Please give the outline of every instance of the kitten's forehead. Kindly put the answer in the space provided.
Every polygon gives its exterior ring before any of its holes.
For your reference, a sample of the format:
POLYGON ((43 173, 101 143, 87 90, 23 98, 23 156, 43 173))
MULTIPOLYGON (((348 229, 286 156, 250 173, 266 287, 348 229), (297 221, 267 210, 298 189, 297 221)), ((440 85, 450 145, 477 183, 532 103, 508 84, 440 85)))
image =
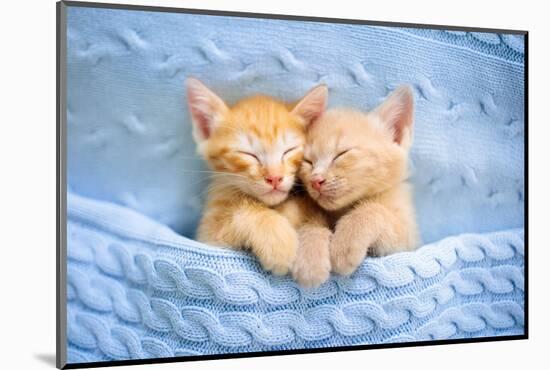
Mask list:
POLYGON ((371 146, 375 141, 387 140, 387 134, 372 115, 354 111, 335 109, 326 113, 308 132, 305 153, 306 155, 319 156, 334 154, 339 151, 348 149, 350 147, 358 147, 371 146))
POLYGON ((253 132, 240 132, 237 136, 237 146, 250 149, 256 151, 275 151, 279 149, 285 150, 292 146, 302 145, 304 140, 302 135, 291 131, 285 131, 273 138, 265 138, 260 136, 253 132))
POLYGON ((319 132, 319 134, 308 135, 304 152, 305 155, 312 157, 319 158, 332 155, 332 153, 338 150, 340 146, 347 141, 346 136, 342 134, 341 130, 331 130, 328 132, 319 132))

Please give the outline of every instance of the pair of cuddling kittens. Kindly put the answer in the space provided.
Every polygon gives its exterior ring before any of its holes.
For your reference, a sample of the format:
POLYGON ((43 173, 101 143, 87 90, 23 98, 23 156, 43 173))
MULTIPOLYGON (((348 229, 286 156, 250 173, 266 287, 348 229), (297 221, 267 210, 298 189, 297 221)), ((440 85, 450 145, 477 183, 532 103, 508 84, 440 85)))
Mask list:
POLYGON ((189 78, 187 82, 187 99, 193 125, 193 134, 198 150, 212 170, 211 183, 196 239, 209 244, 250 250, 257 258, 264 269, 278 275, 290 274, 304 287, 315 287, 327 280, 331 271, 344 275, 353 273, 367 255, 383 255, 415 248, 419 243, 411 190, 406 182, 408 151, 412 143, 413 123, 413 96, 409 87, 399 87, 377 108, 367 113, 349 109, 327 109, 328 89, 324 84, 315 87, 296 103, 287 104, 271 97, 258 95, 241 100, 231 107, 197 79, 189 78))

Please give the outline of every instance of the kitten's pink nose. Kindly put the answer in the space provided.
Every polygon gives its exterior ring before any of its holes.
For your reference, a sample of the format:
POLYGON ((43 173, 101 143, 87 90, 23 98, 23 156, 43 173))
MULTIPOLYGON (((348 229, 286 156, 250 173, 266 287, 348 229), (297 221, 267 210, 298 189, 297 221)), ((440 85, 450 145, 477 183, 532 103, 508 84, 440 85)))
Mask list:
POLYGON ((280 185, 283 180, 283 176, 270 175, 265 177, 265 181, 269 184, 275 189, 280 185))
POLYGON ((327 180, 320 176, 316 176, 318 177, 313 177, 311 180, 311 184, 314 189, 318 191, 320 191, 323 184, 325 183, 325 181, 327 180))

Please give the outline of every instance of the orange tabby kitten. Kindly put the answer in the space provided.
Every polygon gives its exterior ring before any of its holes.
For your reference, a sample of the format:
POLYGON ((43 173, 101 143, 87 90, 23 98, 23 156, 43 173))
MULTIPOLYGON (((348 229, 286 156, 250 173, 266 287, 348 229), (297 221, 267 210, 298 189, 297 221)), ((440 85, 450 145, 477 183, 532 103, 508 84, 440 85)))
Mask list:
POLYGON ((187 81, 187 98, 193 125, 193 135, 200 153, 205 159, 213 172, 211 185, 197 237, 200 241, 218 245, 250 249, 258 258, 263 268, 276 274, 286 274, 292 266, 297 253, 299 238, 297 230, 306 221, 312 225, 323 222, 321 213, 314 211, 315 205, 304 197, 288 199, 298 169, 302 160, 306 126, 322 113, 326 105, 327 89, 325 85, 317 86, 292 107, 267 96, 255 96, 244 99, 230 107, 198 80, 190 77, 187 81))
MULTIPOLYGON (((383 255, 415 248, 419 244, 419 240, 410 185, 406 183, 408 151, 412 143, 413 121, 413 95, 409 87, 401 86, 378 107, 374 111, 367 113, 353 110, 335 109, 327 111, 309 127, 304 155, 304 163, 300 171, 300 176, 312 198, 326 211, 334 226, 334 230, 329 249, 332 271, 348 276, 358 267, 367 254, 383 255)), ((310 265, 323 262, 296 261, 296 264, 310 265)))

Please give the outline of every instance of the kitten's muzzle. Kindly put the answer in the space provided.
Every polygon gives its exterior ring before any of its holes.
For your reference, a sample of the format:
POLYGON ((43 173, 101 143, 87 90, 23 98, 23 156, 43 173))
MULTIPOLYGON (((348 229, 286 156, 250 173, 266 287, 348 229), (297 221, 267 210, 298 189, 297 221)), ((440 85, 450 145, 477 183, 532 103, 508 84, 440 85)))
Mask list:
POLYGON ((310 181, 311 185, 316 191, 320 192, 323 185, 326 181, 326 179, 321 176, 313 176, 310 181))
POLYGON ((284 178, 283 176, 269 175, 264 178, 267 184, 271 185, 273 188, 274 189, 278 189, 278 188, 281 184, 283 182, 284 178))

